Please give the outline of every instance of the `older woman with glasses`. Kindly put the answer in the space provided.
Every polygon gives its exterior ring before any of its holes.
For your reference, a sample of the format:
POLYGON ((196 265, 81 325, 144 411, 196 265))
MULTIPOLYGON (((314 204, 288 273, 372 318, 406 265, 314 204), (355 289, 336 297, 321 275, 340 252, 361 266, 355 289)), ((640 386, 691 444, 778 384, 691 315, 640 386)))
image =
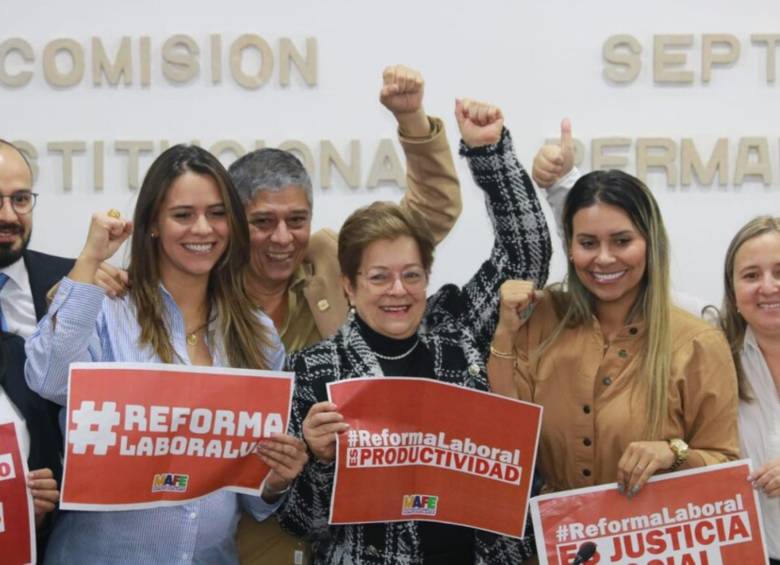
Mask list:
POLYGON ((429 522, 404 522, 327 527, 327 520, 333 479, 336 435, 347 428, 336 406, 325 399, 327 382, 367 376, 399 375, 431 379, 487 391, 485 360, 497 319, 498 291, 502 282, 521 273, 540 284, 546 280, 551 248, 546 222, 532 184, 513 153, 511 137, 503 127, 503 117, 497 108, 476 102, 456 103, 456 114, 462 137, 460 153, 467 158, 475 180, 484 192, 496 239, 489 257, 462 289, 448 284, 427 299, 426 292, 432 264, 434 240, 424 220, 412 212, 389 203, 378 202, 354 212, 340 230, 338 252, 343 284, 353 312, 334 337, 290 357, 289 362, 297 377, 291 425, 295 433, 303 436, 313 456, 293 486, 287 503, 280 510, 280 522, 293 532, 311 538, 316 563, 515 563, 532 553, 526 543, 467 528, 429 522))

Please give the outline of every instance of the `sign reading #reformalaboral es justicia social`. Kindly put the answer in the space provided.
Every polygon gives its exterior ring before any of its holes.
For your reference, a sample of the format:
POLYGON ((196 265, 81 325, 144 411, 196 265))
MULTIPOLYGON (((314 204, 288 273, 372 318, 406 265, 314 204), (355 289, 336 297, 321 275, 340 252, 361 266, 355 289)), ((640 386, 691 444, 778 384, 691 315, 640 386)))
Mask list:
POLYGON ((425 379, 387 377, 354 379, 328 384, 328 393, 351 428, 337 439, 337 461, 330 516, 331 524, 424 520, 468 526, 514 537, 522 537, 536 454, 542 409, 538 406, 467 388, 425 379))
POLYGON ((257 495, 270 469, 254 454, 258 442, 274 433, 285 433, 288 426, 293 380, 290 373, 154 364, 71 364, 69 383, 66 450, 61 502, 61 508, 82 510, 133 509, 178 504, 223 489, 257 495))
POLYGON ((767 564, 757 495, 747 479, 750 470, 749 461, 738 461, 655 476, 631 499, 618 493, 615 483, 545 495, 534 498, 531 505, 540 563, 569 565, 585 544, 595 544, 595 553, 586 564, 679 565, 767 564))

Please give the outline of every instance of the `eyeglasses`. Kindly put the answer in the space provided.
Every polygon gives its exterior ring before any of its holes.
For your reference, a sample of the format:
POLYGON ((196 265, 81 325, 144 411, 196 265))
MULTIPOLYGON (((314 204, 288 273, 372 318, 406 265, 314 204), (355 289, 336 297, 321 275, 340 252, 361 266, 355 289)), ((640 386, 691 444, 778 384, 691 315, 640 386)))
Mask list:
POLYGON ((396 280, 400 280, 405 289, 410 292, 421 290, 427 285, 427 273, 422 269, 414 268, 410 268, 399 273, 395 273, 391 271, 382 269, 370 270, 364 273, 359 271, 357 274, 364 277, 371 288, 377 292, 388 292, 394 285, 396 280))
POLYGON ((0 195, 0 210, 4 206, 6 198, 10 200, 11 206, 16 213, 22 215, 30 213, 35 206, 37 199, 38 193, 34 193, 29 191, 18 191, 10 195, 0 195))

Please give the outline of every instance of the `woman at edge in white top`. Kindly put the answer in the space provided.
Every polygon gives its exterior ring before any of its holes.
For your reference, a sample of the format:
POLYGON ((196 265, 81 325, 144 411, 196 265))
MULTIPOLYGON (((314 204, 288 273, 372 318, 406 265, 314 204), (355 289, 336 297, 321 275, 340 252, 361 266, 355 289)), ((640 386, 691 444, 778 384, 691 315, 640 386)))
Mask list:
POLYGON ((759 492, 767 548, 771 564, 780 565, 780 217, 761 216, 750 221, 740 229, 731 241, 726 255, 724 273, 724 296, 720 319, 720 324, 729 342, 737 370, 740 396, 739 415, 740 444, 744 456, 750 458, 756 468, 749 477, 759 492))

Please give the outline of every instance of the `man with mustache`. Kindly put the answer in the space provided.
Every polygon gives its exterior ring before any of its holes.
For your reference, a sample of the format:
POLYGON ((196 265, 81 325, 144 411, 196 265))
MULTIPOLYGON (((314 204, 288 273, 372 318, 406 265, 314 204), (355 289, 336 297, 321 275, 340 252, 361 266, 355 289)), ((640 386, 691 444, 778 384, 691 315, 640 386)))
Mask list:
POLYGON ((32 190, 33 178, 32 169, 23 154, 9 142, 0 140, 0 235, 0 317, 3 331, 26 337, 33 333, 38 322, 47 311, 46 292, 68 273, 74 264, 73 260, 45 254, 27 249, 32 230, 32 212, 37 196, 32 190))

